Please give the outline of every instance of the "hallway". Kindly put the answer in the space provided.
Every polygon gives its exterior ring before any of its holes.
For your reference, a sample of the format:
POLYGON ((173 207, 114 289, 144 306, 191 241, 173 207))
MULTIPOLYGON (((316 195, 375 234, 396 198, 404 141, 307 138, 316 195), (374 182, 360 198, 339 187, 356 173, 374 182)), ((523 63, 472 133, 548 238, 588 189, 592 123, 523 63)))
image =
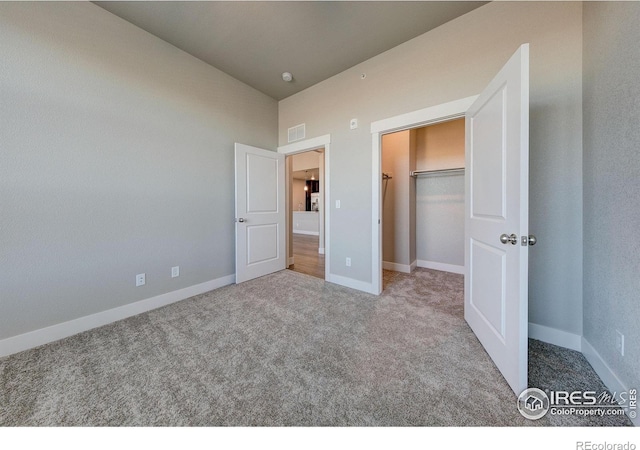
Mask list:
POLYGON ((293 250, 294 264, 288 268, 294 271, 306 274, 323 279, 325 279, 324 254, 318 254, 319 240, 318 236, 298 234, 294 233, 292 242, 293 246, 293 250))

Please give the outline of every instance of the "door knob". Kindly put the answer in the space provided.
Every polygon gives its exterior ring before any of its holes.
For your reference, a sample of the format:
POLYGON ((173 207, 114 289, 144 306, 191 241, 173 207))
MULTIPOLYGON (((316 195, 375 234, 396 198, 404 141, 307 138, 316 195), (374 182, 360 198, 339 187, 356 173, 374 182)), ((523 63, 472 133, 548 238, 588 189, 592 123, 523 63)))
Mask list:
POLYGON ((243 218, 239 218, 238 217, 237 222, 242 223, 246 222, 245 221, 245 219, 243 218))
POLYGON ((535 235, 529 235, 528 238, 528 245, 531 246, 535 245, 537 242, 537 237, 536 239, 535 235))
POLYGON ((507 235, 506 233, 500 236, 500 241, 501 243, 506 244, 511 243, 512 245, 516 245, 518 241, 518 238, 516 234, 507 235))

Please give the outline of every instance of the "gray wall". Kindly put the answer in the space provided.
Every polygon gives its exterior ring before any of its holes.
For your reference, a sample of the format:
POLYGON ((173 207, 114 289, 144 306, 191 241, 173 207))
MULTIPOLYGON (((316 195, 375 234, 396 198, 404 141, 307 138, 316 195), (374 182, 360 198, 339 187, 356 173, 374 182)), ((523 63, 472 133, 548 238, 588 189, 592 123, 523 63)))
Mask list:
POLYGON ((416 237, 415 232, 415 182, 409 175, 411 170, 415 170, 415 133, 412 129, 386 135, 382 137, 381 156, 381 165, 383 173, 391 174, 392 178, 382 181, 383 200, 382 217, 382 251, 383 262, 410 266, 415 260, 416 237))
POLYGON ((279 143, 285 144, 288 127, 304 122, 309 138, 331 133, 331 270, 333 274, 371 283, 371 197, 372 148, 369 123, 396 115, 478 94, 522 43, 530 43, 531 62, 530 185, 530 231, 538 236, 540 243, 530 251, 530 321, 580 335, 582 329, 582 4, 575 2, 493 2, 284 100, 279 103, 279 143), (358 118, 360 126, 355 130, 348 129, 350 118, 358 118), (352 257, 352 267, 345 267, 345 256, 352 257), (341 199, 341 209, 335 209, 335 202, 341 199))
POLYGON ((37 3, 0 3, 0 208, 0 246, 2 265, 0 272, 0 339, 108 309, 234 273, 234 215, 233 141, 274 149, 277 144, 277 102, 213 68, 90 3, 37 3), (147 286, 135 288, 134 276, 145 271, 147 286), (180 265, 181 277, 170 279, 170 267, 180 265))
POLYGON ((416 240, 418 260, 461 266, 464 266, 464 173, 446 176, 418 177, 416 181, 416 221, 417 235, 416 240))
MULTIPOLYGON (((415 184, 417 192, 416 218, 417 236, 417 260, 447 264, 464 267, 464 173, 417 176, 415 184)), ((465 168, 465 120, 462 118, 417 129, 416 170, 433 170, 465 168)))
POLYGON ((640 328, 637 321, 640 316, 640 246, 638 236, 640 221, 640 63, 640 4, 636 2, 585 3, 584 12, 584 231, 584 337, 628 388, 637 388, 640 384, 640 328), (625 357, 620 356, 615 347, 615 333, 617 329, 625 335, 625 357))

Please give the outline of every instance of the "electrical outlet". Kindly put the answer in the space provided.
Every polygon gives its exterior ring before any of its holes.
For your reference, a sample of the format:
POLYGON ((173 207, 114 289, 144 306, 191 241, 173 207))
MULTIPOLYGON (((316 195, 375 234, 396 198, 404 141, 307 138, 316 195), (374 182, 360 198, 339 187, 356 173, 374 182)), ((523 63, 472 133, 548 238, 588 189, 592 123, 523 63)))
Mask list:
POLYGON ((346 265, 347 267, 351 267, 351 259, 350 257, 346 257, 346 265))
POLYGON ((624 336, 620 331, 616 330, 616 350, 622 355, 620 356, 624 356, 624 336))
POLYGON ((350 120, 350 128, 351 130, 359 128, 358 127, 358 122, 357 118, 354 118, 350 120))
POLYGON ((136 287, 142 286, 146 284, 146 277, 145 273, 141 273, 143 274, 137 274, 136 277, 136 287))
POLYGON ((335 203, 335 205, 336 209, 340 209, 341 208, 341 204, 340 200, 336 200, 335 203))
POLYGON ((179 277, 180 273, 180 269, 179 266, 175 266, 171 268, 171 276, 172 278, 179 277))

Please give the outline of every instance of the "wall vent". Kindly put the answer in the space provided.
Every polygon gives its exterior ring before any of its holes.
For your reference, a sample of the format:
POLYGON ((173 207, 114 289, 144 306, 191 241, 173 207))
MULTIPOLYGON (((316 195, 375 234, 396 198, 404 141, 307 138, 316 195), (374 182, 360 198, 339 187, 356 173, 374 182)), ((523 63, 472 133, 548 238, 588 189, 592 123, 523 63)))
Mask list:
POLYGON ((288 142, 290 143, 295 141, 300 140, 305 138, 305 124, 303 123, 288 129, 288 142))

